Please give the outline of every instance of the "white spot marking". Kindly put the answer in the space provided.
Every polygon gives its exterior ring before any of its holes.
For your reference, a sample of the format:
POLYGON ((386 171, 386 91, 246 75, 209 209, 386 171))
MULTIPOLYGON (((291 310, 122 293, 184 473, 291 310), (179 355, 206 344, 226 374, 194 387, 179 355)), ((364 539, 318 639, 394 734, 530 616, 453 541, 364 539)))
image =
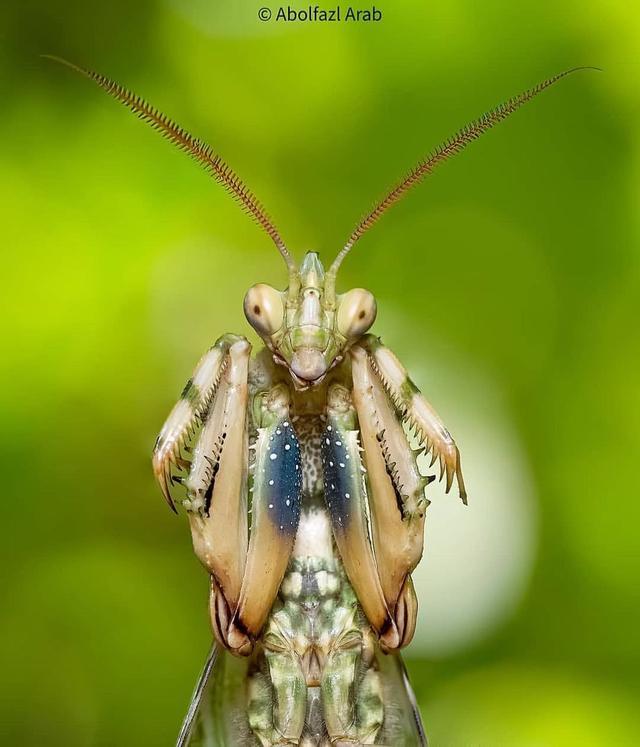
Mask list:
POLYGON ((273 452, 270 455, 270 459, 273 460, 277 459, 277 453, 273 452))

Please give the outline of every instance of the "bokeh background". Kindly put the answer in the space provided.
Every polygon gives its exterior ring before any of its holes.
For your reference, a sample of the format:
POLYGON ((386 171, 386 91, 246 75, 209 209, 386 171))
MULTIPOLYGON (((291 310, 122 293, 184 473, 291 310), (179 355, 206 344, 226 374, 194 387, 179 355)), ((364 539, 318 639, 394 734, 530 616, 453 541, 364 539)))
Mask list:
POLYGON ((379 299, 378 333, 396 350, 456 436, 464 456, 471 505, 466 509, 439 488, 432 490, 425 560, 416 576, 422 605, 419 632, 406 656, 432 745, 521 747, 639 744, 637 705, 639 570, 637 470, 640 438, 638 180, 640 15, 627 1, 379 0, 384 17, 378 24, 287 24, 257 21, 258 2, 154 0, 97 2, 26 0, 2 3, 0 14, 3 351, 0 360, 2 515, 0 742, 9 745, 115 746, 172 744, 210 640, 205 575, 192 555, 186 522, 168 512, 152 479, 149 458, 156 433, 201 353, 224 331, 247 332, 241 298, 257 280, 285 285, 284 267, 269 241, 204 173, 88 82, 38 55, 55 53, 110 75, 135 90, 218 149, 263 199, 294 252, 317 249, 326 260, 333 256, 362 212, 415 160, 480 112, 557 71, 585 63, 605 70, 575 74, 528 105, 430 178, 363 239, 342 267, 341 286, 370 288, 379 299))

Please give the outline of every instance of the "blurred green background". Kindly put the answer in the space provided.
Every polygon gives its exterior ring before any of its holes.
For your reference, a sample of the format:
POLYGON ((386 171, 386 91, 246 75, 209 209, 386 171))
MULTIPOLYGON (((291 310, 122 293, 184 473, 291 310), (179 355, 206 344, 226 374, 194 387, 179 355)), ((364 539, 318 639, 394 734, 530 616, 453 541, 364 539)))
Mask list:
MULTIPOLYGON (((3 254, 2 302, 5 334, 0 370, 3 501, 0 741, 8 745, 172 745, 209 642, 206 576, 192 556, 186 521, 169 513, 151 476, 150 454, 156 433, 200 355, 224 331, 247 332, 241 305, 247 287, 258 280, 285 285, 284 267, 269 241, 199 169, 85 80, 37 56, 56 53, 118 79, 216 147, 265 202, 292 250, 333 256, 364 209, 419 157, 480 112, 555 72, 576 65, 599 65, 605 72, 573 75, 520 111, 419 187, 358 244, 342 269, 341 288, 364 285, 380 303, 376 329, 408 365, 471 459, 466 526, 500 526, 502 534, 465 539, 432 531, 433 541, 452 550, 430 564, 446 590, 438 604, 464 602, 473 585, 461 583, 447 598, 448 567, 479 568, 488 592, 526 539, 529 549, 496 615, 444 647, 419 638, 406 654, 432 745, 542 746, 639 744, 637 705, 639 570, 637 470, 640 438, 638 181, 640 12, 630 3, 595 0, 379 1, 384 17, 380 24, 282 24, 257 21, 258 3, 204 0, 91 3, 70 0, 5 2, 0 10, 2 93, 0 128, 3 254), (489 496, 508 491, 501 469, 516 471, 528 506, 517 537, 510 530, 509 509, 491 511, 489 496), (502 452, 483 437, 495 417, 497 401, 509 450, 502 452), (482 454, 494 448, 489 483, 482 475, 482 454)), ((456 501, 435 490, 432 511, 456 501)), ((420 592, 427 620, 432 599, 420 592)))

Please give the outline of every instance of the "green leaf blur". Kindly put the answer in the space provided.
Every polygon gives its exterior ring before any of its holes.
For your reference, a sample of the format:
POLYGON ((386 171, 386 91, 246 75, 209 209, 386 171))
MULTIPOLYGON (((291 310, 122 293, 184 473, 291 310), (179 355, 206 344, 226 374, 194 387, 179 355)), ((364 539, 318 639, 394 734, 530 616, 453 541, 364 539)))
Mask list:
POLYGON ((3 502, 0 741, 6 745, 129 746, 172 744, 209 644, 206 576, 192 555, 186 522, 169 513, 151 476, 150 455, 156 433, 202 352, 224 331, 247 333, 241 299, 253 282, 287 283, 283 264, 269 241, 197 167, 88 82, 38 55, 57 54, 104 73, 136 91, 221 152, 264 202, 295 255, 314 249, 332 259, 363 212, 414 162, 474 116, 565 67, 596 64, 605 70, 573 75, 515 114, 418 187, 356 245, 341 271, 340 288, 368 287, 379 299, 378 331, 403 360, 439 374, 418 381, 466 449, 455 398, 440 408, 449 366, 464 389, 469 365, 497 390, 528 465, 537 514, 535 559, 525 589, 509 614, 466 645, 437 658, 409 648, 407 659, 433 747, 468 745, 507 747, 639 744, 640 726, 633 699, 637 685, 640 552, 637 456, 640 450, 638 185, 640 13, 628 2, 590 1, 379 0, 383 21, 366 24, 286 24, 257 20, 258 3, 209 0, 142 0, 136 3, 31 0, 3 4, 1 158, 4 342, 0 365, 3 502))

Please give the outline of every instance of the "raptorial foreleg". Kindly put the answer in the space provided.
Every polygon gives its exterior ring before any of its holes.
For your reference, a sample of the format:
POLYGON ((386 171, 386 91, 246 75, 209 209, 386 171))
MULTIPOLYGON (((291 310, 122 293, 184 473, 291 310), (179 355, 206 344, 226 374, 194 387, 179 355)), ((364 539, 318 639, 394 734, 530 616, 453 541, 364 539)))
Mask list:
POLYGON ((224 371, 195 448, 189 476, 185 482, 188 498, 185 502, 188 512, 194 549, 197 556, 211 575, 211 614, 214 631, 221 644, 237 653, 248 654, 252 645, 246 634, 230 643, 233 630, 231 620, 237 608, 247 560, 248 534, 247 502, 248 482, 248 431, 247 416, 248 390, 247 386, 250 346, 246 340, 240 339, 231 345, 224 371))
POLYGON ((424 494, 425 487, 433 478, 421 475, 417 465, 416 455, 426 448, 440 461, 441 475, 447 473, 447 491, 456 476, 462 499, 467 502, 457 446, 433 409, 420 394, 397 359, 375 338, 369 335, 351 349, 353 393, 364 451, 374 550, 381 584, 387 604, 402 639, 397 643, 388 637, 380 636, 382 648, 391 649, 406 645, 413 636, 417 611, 417 602, 410 575, 422 555, 425 511, 429 503, 424 494), (414 428, 423 445, 414 452, 411 448, 403 424, 414 428))
POLYGON ((249 463, 248 420, 248 378, 250 346, 246 339, 233 337, 225 356, 217 365, 220 371, 217 386, 208 403, 203 425, 194 449, 188 478, 182 480, 188 492, 184 504, 188 511, 195 553, 211 575, 210 611, 213 630, 221 645, 237 655, 249 655, 277 594, 293 545, 299 517, 302 474, 298 441, 289 419, 289 395, 286 387, 277 386, 256 396, 260 400, 254 408, 258 433, 252 467, 253 473, 252 523, 250 537, 248 526, 249 463))
POLYGON ((383 345, 379 338, 372 335, 367 335, 357 344, 366 351, 372 364, 392 402, 401 420, 414 428, 419 439, 427 451, 431 452, 431 465, 438 459, 440 466, 440 480, 446 473, 446 493, 450 490, 455 476, 458 484, 460 498, 466 504, 467 496, 462 473, 460 455, 457 445, 446 427, 432 406, 424 397, 409 376, 405 368, 391 350, 383 345))
POLYGON ((357 412, 364 453, 374 550, 381 584, 387 604, 400 633, 400 640, 396 643, 381 636, 381 643, 388 648, 395 648, 406 644, 411 639, 415 622, 412 588, 407 582, 408 576, 422 556, 425 512, 428 502, 423 492, 430 479, 419 472, 415 455, 364 350, 354 346, 352 353, 353 396, 357 412))
POLYGON ((283 385, 277 385, 261 395, 257 415, 258 432, 252 469, 253 474, 251 510, 252 514, 251 533, 244 576, 237 608, 233 621, 232 645, 241 631, 253 639, 257 636, 265 622, 276 597, 293 549, 300 516, 302 493, 302 468, 299 442, 289 415, 289 389, 283 385))
POLYGON ((333 529, 333 534, 347 575, 368 621, 379 636, 384 636, 392 647, 399 645, 401 636, 395 624, 392 613, 395 602, 390 608, 387 600, 394 595, 384 591, 369 529, 370 514, 361 458, 361 451, 356 414, 349 391, 338 383, 329 387, 327 403, 327 422, 322 444, 324 494, 333 529))
POLYGON ((183 477, 173 475, 172 467, 184 471, 189 469, 189 460, 183 456, 182 450, 186 447, 186 443, 206 417, 227 361, 227 356, 230 346, 243 338, 233 334, 226 334, 219 338, 213 346, 202 357, 184 388, 180 398, 167 418, 155 443, 152 462, 155 475, 164 496, 171 508, 175 511, 175 506, 170 490, 173 483, 182 482, 183 477))

